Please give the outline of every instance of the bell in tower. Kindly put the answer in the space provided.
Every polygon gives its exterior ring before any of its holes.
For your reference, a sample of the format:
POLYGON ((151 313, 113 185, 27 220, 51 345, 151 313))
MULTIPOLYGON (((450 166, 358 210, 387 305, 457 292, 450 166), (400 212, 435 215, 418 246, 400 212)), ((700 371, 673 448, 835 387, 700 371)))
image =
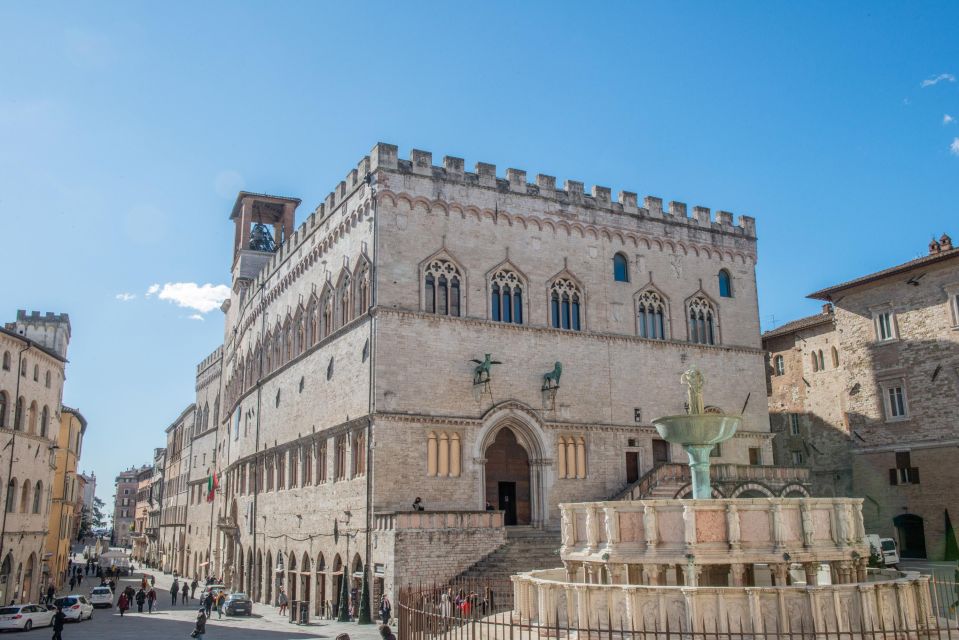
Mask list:
POLYGON ((249 249, 257 251, 261 251, 276 252, 276 245, 272 236, 266 225, 258 221, 253 225, 250 236, 249 249))

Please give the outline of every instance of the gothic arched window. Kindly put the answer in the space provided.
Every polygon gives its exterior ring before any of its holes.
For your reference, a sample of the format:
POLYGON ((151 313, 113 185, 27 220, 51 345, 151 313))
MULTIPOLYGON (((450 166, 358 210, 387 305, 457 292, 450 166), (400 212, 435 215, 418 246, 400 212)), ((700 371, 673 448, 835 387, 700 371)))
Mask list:
POLYGON ((40 514, 41 506, 41 502, 43 490, 43 486, 42 481, 37 480, 34 490, 34 492, 32 511, 33 514, 40 514))
POLYGON ((551 327, 577 331, 581 330, 581 317, 582 295, 579 289, 573 281, 567 278, 558 278, 550 285, 550 313, 551 327))
POLYGON ((834 369, 839 367, 839 354, 837 349, 834 345, 831 349, 831 355, 834 369))
POLYGON ((318 323, 319 319, 318 312, 318 302, 314 294, 308 303, 306 315, 306 347, 314 345, 318 338, 318 323))
POLYGON ((719 270, 718 279, 720 297, 725 297, 729 298, 733 297, 731 283, 731 274, 725 269, 719 270))
POLYGON ((326 338, 333 330, 333 317, 334 297, 331 289, 328 286, 324 291, 321 297, 320 304, 322 314, 320 320, 321 322, 319 338, 326 338))
POLYGON ((424 271, 424 312, 456 317, 460 317, 462 309, 462 275, 456 265, 447 259, 438 258, 429 262, 424 271))
POLYGON ((696 296, 688 303, 688 320, 689 342, 711 345, 716 344, 716 313, 711 303, 703 296, 696 296))
POLYGON ((11 367, 11 355, 9 351, 5 351, 3 355, 2 366, 3 370, 9 371, 11 367))
POLYGON ((616 253, 613 257, 613 264, 614 280, 618 282, 629 282, 628 261, 626 257, 623 253, 616 253))
POLYGON ((516 273, 509 269, 500 269, 490 278, 491 305, 490 309, 492 321, 519 324, 523 324, 523 299, 524 283, 516 273))
POLYGON ((661 340, 666 339, 666 305, 662 297, 656 291, 645 291, 637 298, 637 326, 640 337, 661 340))
POLYGON ((42 409, 41 413, 40 430, 39 436, 43 437, 48 437, 49 413, 49 408, 45 405, 42 409))
POLYGON ((8 397, 5 391, 0 391, 0 428, 8 426, 7 420, 8 402, 8 397))
POLYGON ((349 323, 352 318, 351 295, 352 279, 348 273, 344 273, 337 291, 337 301, 339 313, 339 326, 342 327, 349 323))
POLYGON ((353 296, 355 308, 353 315, 357 317, 368 311, 371 304, 370 287, 370 268, 368 262, 362 257, 360 262, 357 266, 354 279, 354 291, 353 296))

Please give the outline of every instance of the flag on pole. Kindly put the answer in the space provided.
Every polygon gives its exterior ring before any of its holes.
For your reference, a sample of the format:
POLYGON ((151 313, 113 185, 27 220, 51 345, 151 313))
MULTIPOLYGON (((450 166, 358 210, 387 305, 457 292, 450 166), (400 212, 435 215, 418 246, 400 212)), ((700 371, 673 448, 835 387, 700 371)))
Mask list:
POLYGON ((216 490, 219 486, 218 478, 216 472, 212 472, 208 478, 207 488, 208 490, 207 499, 206 497, 207 502, 213 502, 216 490))

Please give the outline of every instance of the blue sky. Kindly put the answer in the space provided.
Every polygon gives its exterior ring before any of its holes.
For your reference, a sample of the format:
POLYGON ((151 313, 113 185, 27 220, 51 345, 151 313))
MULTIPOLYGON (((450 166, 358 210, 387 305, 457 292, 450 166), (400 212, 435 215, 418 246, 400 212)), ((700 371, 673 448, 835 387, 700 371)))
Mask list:
POLYGON ((17 308, 70 313, 74 334, 64 400, 90 420, 81 466, 99 475, 98 495, 109 500, 117 470, 150 460, 153 447, 163 445, 164 429, 192 399, 195 365, 222 340, 222 316, 199 285, 228 283, 232 232, 227 216, 239 188, 302 197, 299 223, 378 139, 399 145, 404 158, 413 147, 466 158, 467 168, 479 161, 580 181, 756 216, 760 243, 759 280, 762 324, 767 328, 819 309, 805 293, 917 256, 933 234, 959 234, 955 221, 959 189, 959 3, 460 3, 180 2, 0 2, 0 219, 6 232, 0 320, 13 320, 17 308))

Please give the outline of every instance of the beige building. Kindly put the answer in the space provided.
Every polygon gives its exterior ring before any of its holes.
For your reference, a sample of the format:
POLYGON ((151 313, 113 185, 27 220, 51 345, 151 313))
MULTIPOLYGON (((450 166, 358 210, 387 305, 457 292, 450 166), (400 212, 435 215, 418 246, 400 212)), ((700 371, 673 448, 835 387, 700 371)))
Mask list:
POLYGON ((56 467, 54 480, 51 486, 52 502, 48 520, 49 524, 45 547, 45 557, 55 586, 62 587, 66 579, 66 571, 70 555, 71 546, 75 538, 77 527, 77 518, 82 506, 82 495, 79 484, 77 470, 87 423, 78 410, 63 405, 60 414, 60 421, 56 443, 55 463, 56 467))
POLYGON ((149 542, 147 535, 147 530, 149 523, 149 515, 151 504, 153 479, 155 473, 152 465, 146 465, 139 472, 137 478, 137 489, 134 516, 133 530, 131 534, 132 542, 132 557, 136 560, 143 562, 147 557, 149 542))
POLYGON ((51 513, 51 489, 55 476, 56 447, 68 344, 70 339, 70 323, 67 314, 28 312, 20 310, 15 321, 0 330, 0 463, 5 475, 4 507, 0 525, 0 602, 36 600, 42 586, 50 579, 50 566, 42 561, 51 513))
MULTIPOLYGON (((815 292, 809 297, 833 303, 835 310, 835 332, 841 378, 832 395, 844 414, 840 421, 849 432, 852 449, 852 479, 854 495, 865 497, 863 512, 867 532, 898 538, 902 556, 942 559, 945 547, 945 516, 947 509, 955 523, 959 510, 955 489, 959 476, 956 465, 959 436, 954 409, 959 383, 959 251, 947 235, 931 242, 928 255, 815 292)), ((826 369, 830 369, 830 357, 824 349, 826 369)))
POLYGON ((835 316, 832 304, 826 304, 818 314, 787 323, 762 335, 763 345, 768 353, 767 374, 767 387, 771 429, 776 436, 773 441, 773 462, 777 465, 809 467, 812 495, 827 497, 852 495, 851 436, 846 419, 845 371, 840 335, 836 330, 835 316))
POLYGON ((159 530, 160 564, 164 571, 184 575, 186 568, 186 538, 188 495, 188 485, 190 474, 190 438, 194 425, 195 404, 190 404, 166 430, 167 438, 159 530))
POLYGON ((152 467, 153 471, 150 486, 147 515, 147 523, 145 531, 147 548, 144 560, 149 566, 155 567, 159 566, 161 557, 160 530, 164 484, 164 476, 166 460, 166 448, 155 448, 152 467))
POLYGON ((143 467, 131 467, 118 474, 115 480, 115 487, 113 521, 113 534, 111 542, 114 546, 131 547, 132 545, 138 486, 138 476, 143 467))
MULTIPOLYGON (((466 173, 462 159, 446 157, 438 167, 426 151, 401 160, 394 145, 379 144, 298 228, 293 221, 300 200, 242 192, 233 209, 232 295, 225 304, 225 343, 198 370, 198 420, 201 381, 222 370, 219 396, 214 468, 222 474, 222 493, 217 495, 212 571, 262 601, 273 601, 281 584, 293 600, 309 600, 315 613, 337 604, 344 575, 353 586, 366 574, 375 594, 412 580, 451 578, 496 549, 510 548, 516 524, 554 550, 558 544, 559 503, 619 497, 624 491, 688 493, 688 483, 676 471, 685 454, 658 438, 651 420, 684 411, 678 376, 693 363, 709 378, 711 408, 744 415, 743 429, 717 451, 718 493, 729 496, 806 494, 804 470, 773 468, 755 281, 756 245, 754 219, 687 205, 623 192, 615 200, 604 186, 585 192, 582 183, 540 175, 528 184, 525 172, 510 168, 502 179, 491 164, 466 173), (422 514, 409 512, 416 496, 428 507, 422 514)), ((200 549, 193 547, 190 564, 199 566, 200 549)))

